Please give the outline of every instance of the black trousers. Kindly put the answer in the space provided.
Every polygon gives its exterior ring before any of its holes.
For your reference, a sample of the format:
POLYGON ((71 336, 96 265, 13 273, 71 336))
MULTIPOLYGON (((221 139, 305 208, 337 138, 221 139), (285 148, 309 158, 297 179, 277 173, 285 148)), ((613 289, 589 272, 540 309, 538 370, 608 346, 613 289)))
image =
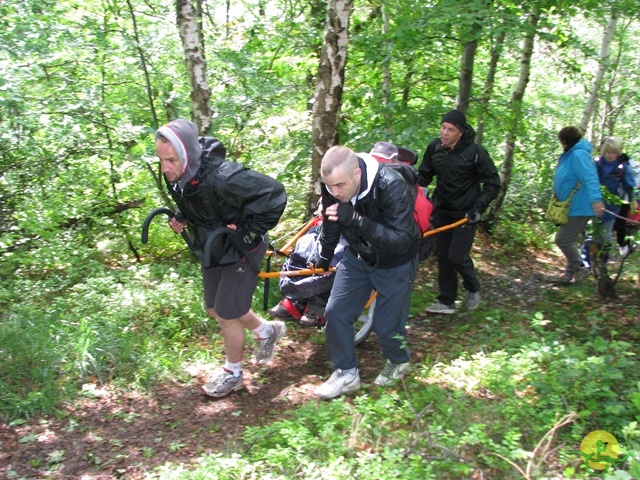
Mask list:
POLYGON ((626 203, 623 203, 618 214, 621 218, 616 217, 613 228, 616 233, 616 237, 618 245, 622 246, 629 243, 625 238, 627 234, 627 224, 626 219, 630 210, 630 205, 626 203))
POLYGON ((474 268, 474 264, 470 256, 470 252, 474 241, 477 229, 477 225, 463 225, 454 229, 438 233, 436 237, 436 249, 438 261, 438 274, 439 292, 438 301, 445 305, 453 305, 457 297, 458 285, 458 275, 462 276, 462 284, 465 290, 476 293, 481 287, 474 268))

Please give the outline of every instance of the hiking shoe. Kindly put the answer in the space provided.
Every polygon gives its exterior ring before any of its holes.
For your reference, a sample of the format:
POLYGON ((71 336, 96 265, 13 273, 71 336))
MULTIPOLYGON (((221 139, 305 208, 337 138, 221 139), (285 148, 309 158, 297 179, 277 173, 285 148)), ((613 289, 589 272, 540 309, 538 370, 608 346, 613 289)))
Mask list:
POLYGON ((381 386, 390 386, 398 380, 402 378, 407 375, 411 367, 409 362, 404 363, 400 364, 393 364, 387 360, 384 368, 374 381, 374 384, 381 386))
POLYGON ((579 284, 587 278, 590 274, 590 270, 586 267, 583 267, 574 274, 573 279, 574 284, 579 284))
POLYGON ((235 377, 231 371, 221 367, 214 372, 214 374, 209 382, 202 386, 202 390, 205 395, 216 398, 225 396, 235 391, 241 390, 243 387, 243 375, 241 371, 239 377, 235 377))
POLYGON ((269 322, 272 325, 273 329, 272 335, 265 339, 258 339, 259 345, 255 353, 255 359, 258 364, 263 365, 268 363, 273 359, 275 352, 275 347, 278 341, 283 337, 286 332, 286 327, 284 322, 276 320, 269 322))
POLYGON ((334 399, 344 394, 357 390, 360 386, 360 377, 357 369, 355 374, 349 374, 340 369, 336 369, 329 378, 329 379, 315 390, 315 395, 322 399, 327 400, 334 399))
POLYGON ((299 320, 301 316, 299 311, 294 302, 287 298, 284 298, 281 302, 269 310, 269 314, 273 317, 280 318, 284 320, 299 320))
POLYGON ((479 292, 473 292, 467 291, 467 295, 466 304, 468 310, 473 310, 478 307, 480 300, 480 296, 479 292))
POLYGON ((553 284, 558 285, 569 285, 571 282, 575 274, 565 271, 563 274, 554 276, 547 277, 546 280, 553 284))
POLYGON ((426 308, 426 313, 447 314, 455 314, 455 304, 449 305, 445 305, 439 302, 426 308))
POLYGON ((318 327, 322 326, 325 322, 324 318, 325 308, 327 302, 325 300, 318 298, 314 297, 310 299, 309 303, 305 309, 304 313, 300 319, 300 324, 306 326, 318 327))

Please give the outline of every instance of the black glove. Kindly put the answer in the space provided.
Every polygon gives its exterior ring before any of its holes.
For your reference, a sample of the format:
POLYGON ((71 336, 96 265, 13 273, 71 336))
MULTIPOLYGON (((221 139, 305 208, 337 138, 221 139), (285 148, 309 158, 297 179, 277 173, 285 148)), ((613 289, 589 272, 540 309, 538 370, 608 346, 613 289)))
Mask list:
POLYGON ((237 248, 242 249, 246 249, 246 251, 250 251, 257 247, 259 243, 259 237, 256 235, 251 235, 250 231, 246 229, 240 229, 235 231, 233 235, 233 241, 237 248))
POLYGON ((469 210, 466 215, 469 220, 468 220, 467 224, 470 225, 474 225, 480 222, 482 214, 479 212, 474 208, 474 209, 469 210))
POLYGON ((321 254, 318 254, 317 258, 315 260, 314 264, 314 268, 317 269, 321 270, 328 271, 330 267, 330 260, 321 256, 321 254))
POLYGON ((356 229, 362 226, 360 221, 361 219, 360 215, 355 211, 351 202, 346 202, 342 203, 339 203, 337 209, 337 221, 344 226, 356 229))

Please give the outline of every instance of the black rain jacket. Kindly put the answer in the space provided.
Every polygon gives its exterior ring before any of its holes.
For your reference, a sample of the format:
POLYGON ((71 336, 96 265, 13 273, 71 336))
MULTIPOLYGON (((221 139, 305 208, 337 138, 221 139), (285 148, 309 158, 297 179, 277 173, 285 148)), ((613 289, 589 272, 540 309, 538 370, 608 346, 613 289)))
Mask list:
POLYGON ((433 140, 426 149, 420 166, 418 170, 418 181, 421 186, 428 186, 435 175, 436 179, 436 187, 432 199, 435 211, 448 220, 452 221, 463 218, 469 211, 474 210, 482 214, 493 199, 498 195, 501 182, 496 168, 487 151, 475 142, 475 130, 467 124, 463 135, 453 149, 444 148, 439 138, 433 140))
MULTIPOLYGON (((200 138, 202 150, 199 167, 193 178, 187 181, 182 189, 177 185, 167 183, 169 191, 194 236, 192 251, 198 258, 203 259, 203 248, 209 235, 214 229, 231 224, 237 225, 238 233, 241 237, 251 237, 257 245, 261 236, 277 225, 287 203, 285 188, 275 179, 250 169, 241 164, 225 160, 226 149, 220 141, 211 137, 200 138)), ((214 266, 222 266, 238 260, 242 255, 232 255, 234 246, 230 238, 222 237, 222 243, 215 243, 211 256, 214 266)))

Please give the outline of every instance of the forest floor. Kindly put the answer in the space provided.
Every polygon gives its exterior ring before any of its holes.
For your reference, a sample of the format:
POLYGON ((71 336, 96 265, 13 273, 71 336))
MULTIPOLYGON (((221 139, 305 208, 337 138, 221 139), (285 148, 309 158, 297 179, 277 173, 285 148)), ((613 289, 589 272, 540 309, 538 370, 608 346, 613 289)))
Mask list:
MULTIPOLYGON (((264 425, 284 417, 288 410, 313 400, 313 389, 330 375, 322 331, 288 322, 288 334, 277 348, 277 356, 269 366, 246 365, 245 370, 245 389, 219 400, 204 397, 199 388, 211 372, 200 366, 193 366, 189 382, 160 384, 143 393, 89 384, 84 395, 73 402, 62 406, 58 414, 29 420, 20 424, 0 424, 0 478, 33 478, 104 480, 119 478, 138 479, 155 467, 172 461, 189 465, 206 453, 229 452, 236 448, 246 427, 264 425)), ((562 268, 562 259, 552 253, 538 252, 524 257, 510 258, 508 254, 479 235, 474 246, 473 256, 482 286, 482 302, 491 308, 525 312, 552 287, 543 277, 562 268)), ((423 307, 409 322, 408 340, 415 362, 448 351, 447 327, 452 322, 464 322, 466 314, 463 309, 454 316, 425 314, 423 307)), ((367 389, 384 365, 376 338, 373 334, 358 350, 363 388, 367 389)), ((434 289, 437 267, 432 257, 421 265, 416 283, 434 289)), ((597 297, 594 279, 585 281, 593 286, 593 298, 597 297)), ((204 349, 209 340, 202 339, 204 349)))

